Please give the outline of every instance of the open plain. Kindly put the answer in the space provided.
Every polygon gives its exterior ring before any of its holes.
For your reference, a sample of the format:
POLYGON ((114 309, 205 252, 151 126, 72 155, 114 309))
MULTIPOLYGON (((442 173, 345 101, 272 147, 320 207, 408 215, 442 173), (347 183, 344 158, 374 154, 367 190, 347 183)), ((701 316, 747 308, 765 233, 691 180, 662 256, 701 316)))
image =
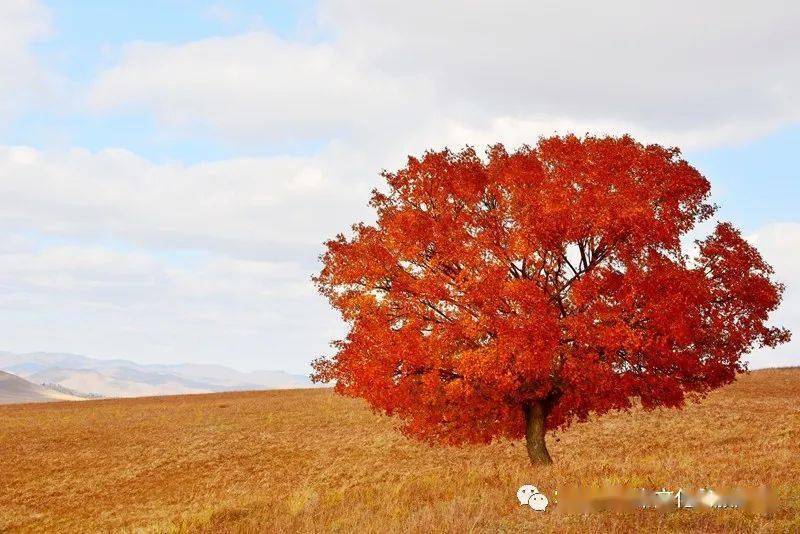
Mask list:
POLYGON ((521 442, 497 442, 488 446, 436 448, 406 439, 397 429, 397 422, 374 414, 359 400, 343 398, 326 389, 212 394, 0 406, 0 531, 155 531, 261 532, 266 531, 431 531, 722 532, 800 532, 800 368, 754 371, 683 410, 633 411, 602 416, 547 437, 555 464, 537 469, 529 465, 521 442), (777 509, 767 516, 732 509, 568 515, 552 505, 544 514, 519 505, 515 496, 518 486, 533 483, 546 495, 567 484, 667 487, 771 486, 777 497, 777 509))

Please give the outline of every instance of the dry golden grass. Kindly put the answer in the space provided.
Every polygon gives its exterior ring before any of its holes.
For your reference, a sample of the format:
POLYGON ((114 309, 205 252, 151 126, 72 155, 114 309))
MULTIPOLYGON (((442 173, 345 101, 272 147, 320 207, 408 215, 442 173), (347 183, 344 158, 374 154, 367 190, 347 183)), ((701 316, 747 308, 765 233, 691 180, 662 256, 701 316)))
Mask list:
POLYGON ((434 448, 407 440, 394 429, 394 421, 371 414, 360 401, 337 397, 329 390, 254 392, 0 407, 0 531, 421 531, 599 531, 800 532, 800 369, 756 371, 684 410, 613 414, 575 426, 548 439, 556 464, 535 469, 527 463, 522 443, 504 442, 482 447, 434 448), (518 505, 515 494, 521 483, 535 483, 546 495, 564 484, 607 484, 672 488, 770 485, 778 494, 778 509, 766 517, 735 510, 614 513, 567 515, 554 507, 542 514, 518 505))

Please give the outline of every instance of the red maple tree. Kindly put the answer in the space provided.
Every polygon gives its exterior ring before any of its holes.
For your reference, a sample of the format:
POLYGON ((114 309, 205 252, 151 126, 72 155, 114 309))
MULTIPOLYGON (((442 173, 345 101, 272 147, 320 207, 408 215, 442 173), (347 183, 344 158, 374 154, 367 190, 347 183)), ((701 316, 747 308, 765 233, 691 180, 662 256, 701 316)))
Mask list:
POLYGON ((680 407, 688 396, 696 397, 734 380, 745 367, 741 357, 755 347, 772 346, 789 340, 788 330, 765 325, 769 312, 777 308, 783 288, 772 279, 772 269, 731 224, 722 222, 689 253, 684 238, 698 223, 712 217, 709 181, 680 157, 679 150, 638 143, 630 137, 568 137, 542 138, 537 145, 509 153, 501 144, 490 148, 483 159, 473 150, 429 152, 395 173, 383 172, 389 190, 373 193, 371 204, 378 212, 375 225, 355 224, 351 238, 340 235, 326 243, 322 270, 314 282, 350 326, 346 339, 335 342, 336 355, 314 361, 316 381, 334 381, 337 393, 365 398, 373 408, 403 419, 405 433, 428 441, 455 444, 525 436, 531 462, 550 462, 544 432, 613 409, 628 409, 637 398, 644 407, 680 407))

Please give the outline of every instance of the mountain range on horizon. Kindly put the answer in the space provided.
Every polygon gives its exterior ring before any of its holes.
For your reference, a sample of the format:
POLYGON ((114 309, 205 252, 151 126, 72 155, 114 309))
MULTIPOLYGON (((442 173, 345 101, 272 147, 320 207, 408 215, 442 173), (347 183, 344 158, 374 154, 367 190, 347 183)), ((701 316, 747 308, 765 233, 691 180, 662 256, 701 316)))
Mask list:
POLYGON ((132 397, 247 390, 279 389, 313 387, 309 377, 282 371, 266 370, 243 372, 222 365, 206 364, 141 364, 125 359, 102 359, 73 354, 41 352, 19 353, 0 351, 0 370, 20 377, 32 383, 71 392, 79 396, 96 397, 132 397))

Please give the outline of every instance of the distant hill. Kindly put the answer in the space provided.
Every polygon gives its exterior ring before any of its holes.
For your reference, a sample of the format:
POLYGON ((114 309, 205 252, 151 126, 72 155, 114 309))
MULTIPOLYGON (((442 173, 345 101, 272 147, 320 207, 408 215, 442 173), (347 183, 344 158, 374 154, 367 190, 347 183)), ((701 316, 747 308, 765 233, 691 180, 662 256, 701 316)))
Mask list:
POLYGON ((32 403, 37 402, 45 402, 69 400, 82 400, 82 398, 56 389, 47 387, 33 383, 13 374, 0 371, 0 404, 32 403))
POLYGON ((247 390, 281 389, 313 386, 308 377, 279 371, 261 371, 243 372, 220 365, 176 364, 139 364, 132 361, 119 359, 105 360, 72 354, 39 352, 20 354, 0 351, 0 369, 17 375, 37 384, 53 384, 84 395, 109 397, 131 397, 247 390))

